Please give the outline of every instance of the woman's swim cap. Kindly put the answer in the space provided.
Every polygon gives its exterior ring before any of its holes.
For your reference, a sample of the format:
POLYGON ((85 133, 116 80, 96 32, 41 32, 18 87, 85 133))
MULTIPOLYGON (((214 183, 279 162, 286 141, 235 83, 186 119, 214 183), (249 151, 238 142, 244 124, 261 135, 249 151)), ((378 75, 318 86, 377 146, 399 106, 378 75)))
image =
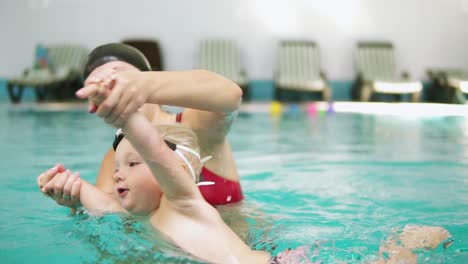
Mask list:
POLYGON ((148 61, 142 52, 131 46, 125 44, 119 43, 111 43, 96 47, 88 56, 85 66, 83 74, 83 79, 86 79, 90 73, 100 66, 113 61, 122 61, 130 64, 142 71, 151 71, 151 67, 148 61))

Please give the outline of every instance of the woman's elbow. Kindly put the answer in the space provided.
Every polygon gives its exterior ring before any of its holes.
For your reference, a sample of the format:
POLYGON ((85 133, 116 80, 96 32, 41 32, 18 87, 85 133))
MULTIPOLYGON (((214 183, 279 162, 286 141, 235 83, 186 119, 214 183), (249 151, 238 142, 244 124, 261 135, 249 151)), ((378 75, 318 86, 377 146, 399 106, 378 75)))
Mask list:
POLYGON ((232 83, 233 88, 231 89, 232 91, 230 97, 231 98, 230 102, 232 102, 232 107, 231 111, 234 111, 238 109, 239 108, 242 101, 243 93, 242 89, 235 83, 231 81, 232 83))
POLYGON ((200 76, 205 76, 206 80, 210 80, 210 83, 216 83, 217 90, 222 91, 222 96, 217 98, 223 98, 223 107, 226 112, 231 112, 237 110, 241 104, 243 93, 242 89, 235 82, 230 79, 225 77, 222 75, 212 71, 201 69, 197 70, 200 76))

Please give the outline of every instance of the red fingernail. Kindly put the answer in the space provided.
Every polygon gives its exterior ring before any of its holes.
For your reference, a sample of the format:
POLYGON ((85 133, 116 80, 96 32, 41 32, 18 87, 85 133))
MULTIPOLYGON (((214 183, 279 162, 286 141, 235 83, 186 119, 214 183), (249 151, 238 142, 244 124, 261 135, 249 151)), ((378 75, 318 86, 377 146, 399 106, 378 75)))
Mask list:
POLYGON ((90 105, 88 110, 90 114, 91 113, 94 113, 98 110, 97 109, 96 105, 92 104, 94 105, 90 105))

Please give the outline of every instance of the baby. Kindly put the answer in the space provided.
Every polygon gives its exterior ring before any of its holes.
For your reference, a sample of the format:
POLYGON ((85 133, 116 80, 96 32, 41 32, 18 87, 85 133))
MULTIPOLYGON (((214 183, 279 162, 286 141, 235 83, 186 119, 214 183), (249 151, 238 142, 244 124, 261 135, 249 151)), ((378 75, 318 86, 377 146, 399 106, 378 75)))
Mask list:
MULTIPOLYGON (((196 185, 202 164, 199 154, 197 139, 193 131, 181 125, 160 125, 155 128, 138 112, 129 117, 120 134, 114 143, 115 152, 114 198, 110 197, 92 185, 80 179, 78 174, 72 174, 68 171, 63 172, 72 188, 79 188, 79 198, 82 206, 91 212, 126 212, 138 218, 147 218, 154 228, 165 234, 177 245, 192 255, 210 263, 270 263, 271 257, 269 253, 250 249, 223 221, 217 210, 205 201, 196 185)), ((53 191, 54 181, 51 181, 41 189, 47 193, 53 191)), ((64 178, 57 174, 57 180, 64 178)))

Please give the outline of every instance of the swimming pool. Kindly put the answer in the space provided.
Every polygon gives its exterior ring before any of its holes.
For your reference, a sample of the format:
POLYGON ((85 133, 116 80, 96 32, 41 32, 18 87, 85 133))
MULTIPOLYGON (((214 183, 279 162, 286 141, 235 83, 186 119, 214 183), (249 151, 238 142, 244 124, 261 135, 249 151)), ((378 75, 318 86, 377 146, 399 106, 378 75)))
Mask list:
MULTIPOLYGON (((363 263, 376 257, 379 245, 396 228, 401 228, 408 224, 438 225, 447 228, 455 238, 455 243, 444 252, 441 248, 420 256, 421 263, 467 263, 468 256, 468 119, 462 116, 408 117, 351 113, 324 114, 311 117, 295 111, 275 118, 266 113, 241 113, 230 134, 230 140, 242 178, 242 184, 246 197, 243 211, 252 229, 246 239, 252 246, 259 247, 277 245, 276 252, 288 247, 308 244, 312 249, 310 258, 321 263, 363 263)), ((0 256, 3 263, 115 263, 120 262, 143 263, 153 260, 163 263, 191 263, 179 261, 177 251, 147 235, 144 227, 115 216, 108 216, 102 219, 83 216, 72 217, 67 214, 68 210, 56 205, 37 190, 35 180, 38 174, 59 161, 74 170, 80 171, 83 178, 93 182, 103 153, 110 147, 114 130, 78 106, 77 110, 53 111, 34 108, 13 108, 7 104, 0 104, 0 190, 2 194, 0 217, 0 256)))

